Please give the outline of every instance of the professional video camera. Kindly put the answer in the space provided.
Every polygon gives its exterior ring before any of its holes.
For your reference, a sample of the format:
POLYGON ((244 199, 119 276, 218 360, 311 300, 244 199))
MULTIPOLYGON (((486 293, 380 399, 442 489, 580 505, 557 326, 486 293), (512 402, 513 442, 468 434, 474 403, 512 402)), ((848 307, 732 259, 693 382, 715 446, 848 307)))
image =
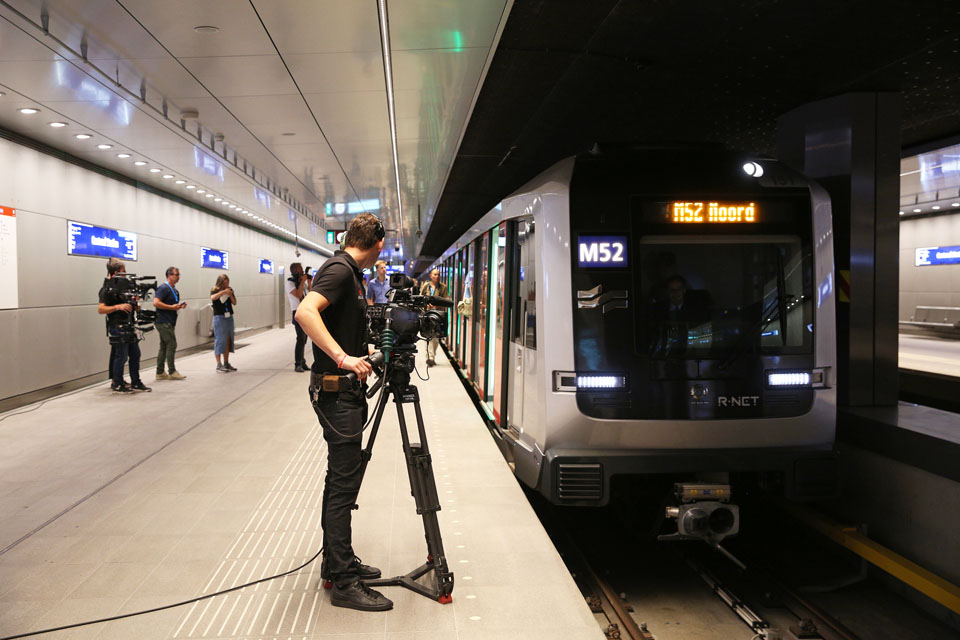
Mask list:
POLYGON ((116 327, 119 331, 119 340, 126 342, 139 341, 143 339, 143 333, 153 330, 156 317, 156 310, 144 308, 144 303, 151 299, 157 288, 157 280, 155 276, 136 276, 136 274, 118 273, 105 280, 104 287, 106 293, 114 296, 131 305, 132 312, 126 314, 126 320, 116 327))
POLYGON ((387 294, 388 303, 371 305, 367 308, 368 326, 370 341, 378 346, 389 359, 389 352, 396 348, 412 348, 419 336, 426 340, 444 336, 447 331, 446 312, 429 308, 431 306, 449 308, 453 306, 452 300, 443 297, 414 294, 416 282, 402 273, 395 273, 390 276, 390 290, 387 294))

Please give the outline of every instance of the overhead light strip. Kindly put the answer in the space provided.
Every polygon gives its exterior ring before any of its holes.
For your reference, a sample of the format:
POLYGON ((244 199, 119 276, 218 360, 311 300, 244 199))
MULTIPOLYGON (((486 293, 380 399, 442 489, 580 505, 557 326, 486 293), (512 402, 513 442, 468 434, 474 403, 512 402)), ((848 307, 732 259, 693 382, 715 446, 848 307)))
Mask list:
POLYGON ((398 155, 398 141, 396 124, 390 41, 388 16, 386 0, 377 0, 383 57, 389 120, 394 164, 397 195, 397 203, 399 218, 399 235, 401 243, 403 238, 403 217, 398 155))

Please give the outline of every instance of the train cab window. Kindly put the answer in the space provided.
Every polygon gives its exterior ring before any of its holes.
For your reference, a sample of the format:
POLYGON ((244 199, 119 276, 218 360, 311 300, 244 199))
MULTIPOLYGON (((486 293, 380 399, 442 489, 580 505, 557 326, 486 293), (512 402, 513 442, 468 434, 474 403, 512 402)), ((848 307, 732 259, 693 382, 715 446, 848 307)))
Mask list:
POLYGON ((530 349, 537 349, 536 319, 537 311, 535 237, 535 224, 532 218, 518 220, 515 246, 514 271, 516 297, 512 314, 511 340, 530 349))
POLYGON ((797 237, 747 237, 699 238, 687 236, 682 238, 666 237, 648 237, 641 240, 639 262, 638 351, 651 357, 724 358, 747 351, 774 354, 808 353, 812 351, 813 338, 812 261, 797 237))

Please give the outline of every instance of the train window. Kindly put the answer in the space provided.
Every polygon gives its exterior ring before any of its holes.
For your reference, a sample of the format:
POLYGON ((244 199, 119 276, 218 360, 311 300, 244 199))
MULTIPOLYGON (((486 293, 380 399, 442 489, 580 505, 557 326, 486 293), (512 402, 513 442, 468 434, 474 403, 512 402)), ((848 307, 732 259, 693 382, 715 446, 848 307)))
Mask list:
POLYGON ((812 264, 809 248, 804 249, 800 239, 794 236, 648 237, 641 239, 639 260, 638 351, 654 357, 723 358, 751 350, 769 354, 808 353, 812 351, 813 337, 812 264))
POLYGON ((518 220, 515 246, 514 273, 515 282, 514 291, 516 291, 515 307, 512 314, 511 340, 530 349, 536 349, 537 338, 536 333, 536 281, 535 226, 532 218, 518 220))

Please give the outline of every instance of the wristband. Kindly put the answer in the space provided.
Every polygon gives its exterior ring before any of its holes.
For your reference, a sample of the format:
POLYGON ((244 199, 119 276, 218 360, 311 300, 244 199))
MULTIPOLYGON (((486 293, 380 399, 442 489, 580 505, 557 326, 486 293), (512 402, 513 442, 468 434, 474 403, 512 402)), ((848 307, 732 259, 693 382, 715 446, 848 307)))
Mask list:
POLYGON ((344 353, 340 360, 338 361, 337 365, 338 369, 342 368, 342 366, 348 354, 344 353))

